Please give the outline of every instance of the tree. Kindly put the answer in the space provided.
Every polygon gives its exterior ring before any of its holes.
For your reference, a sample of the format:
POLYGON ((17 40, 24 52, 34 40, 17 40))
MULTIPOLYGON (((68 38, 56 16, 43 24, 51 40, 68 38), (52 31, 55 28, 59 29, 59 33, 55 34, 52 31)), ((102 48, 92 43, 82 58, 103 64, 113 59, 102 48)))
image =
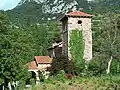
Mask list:
POLYGON ((36 26, 36 24, 29 27, 30 28, 27 27, 26 29, 29 33, 29 31, 32 32, 32 35, 35 41, 34 40, 35 46, 35 48, 34 46, 35 50, 35 55, 48 55, 48 51, 47 50, 50 46, 51 48, 52 43, 53 43, 55 38, 59 36, 60 32, 60 30, 58 26, 57 22, 46 22, 48 23, 38 24, 36 26))
MULTIPOLYGON (((108 12, 110 13, 105 14, 102 18, 101 20, 101 24, 99 24, 99 28, 96 29, 99 29, 95 31, 96 33, 94 41, 94 46, 95 44, 95 42, 98 46, 96 48, 94 47, 94 50, 96 50, 96 51, 99 56, 99 60, 100 59, 102 63, 101 64, 101 68, 105 67, 104 68, 104 71, 106 68, 106 73, 109 74, 111 69, 112 69, 112 62, 117 62, 116 65, 117 66, 119 66, 119 59, 120 61, 119 55, 120 51, 119 50, 120 46, 119 48, 120 43, 119 39, 120 39, 119 27, 118 22, 119 24, 119 15, 114 13, 108 12)), ((119 72, 119 69, 118 70, 119 72)))
POLYGON ((0 77, 7 85, 10 82, 17 81, 21 80, 21 79, 25 81, 30 75, 28 75, 28 71, 25 66, 26 64, 27 63, 32 60, 32 58, 34 55, 34 41, 32 37, 32 35, 29 31, 29 33, 26 31, 22 29, 12 29, 11 27, 12 25, 10 24, 8 19, 6 19, 5 15, 0 13, 0 31, 1 29, 0 36, 0 77))
POLYGON ((25 66, 25 64, 27 64, 30 60, 31 62, 33 55, 34 57, 34 50, 32 45, 35 45, 33 44, 32 43, 32 37, 26 32, 22 30, 10 30, 4 39, 3 44, 1 44, 0 62, 1 70, 2 68, 2 73, 0 74, 3 79, 8 83, 9 82, 15 81, 19 81, 21 79, 26 80, 26 78, 28 78, 26 73, 28 72, 25 66))
POLYGON ((2 49, 5 48, 5 45, 8 46, 7 43, 8 42, 5 42, 6 35, 8 30, 8 25, 9 21, 5 13, 3 12, 5 11, 0 11, 0 66, 1 66, 0 69, 0 77, 1 81, 3 81, 3 77, 1 77, 1 75, 3 72, 3 68, 4 68, 2 64, 1 64, 2 60, 1 61, 2 53, 2 49))
POLYGON ((120 0, 115 1, 117 0, 92 0, 92 4, 93 8, 92 8, 94 13, 97 13, 95 14, 100 13, 102 13, 100 14, 106 13, 110 11, 116 13, 120 13, 119 8, 120 10, 120 4, 119 6, 120 0))
POLYGON ((4 11, 0 11, 0 34, 5 34, 5 33, 8 29, 8 27, 10 23, 10 22, 5 12, 4 11))

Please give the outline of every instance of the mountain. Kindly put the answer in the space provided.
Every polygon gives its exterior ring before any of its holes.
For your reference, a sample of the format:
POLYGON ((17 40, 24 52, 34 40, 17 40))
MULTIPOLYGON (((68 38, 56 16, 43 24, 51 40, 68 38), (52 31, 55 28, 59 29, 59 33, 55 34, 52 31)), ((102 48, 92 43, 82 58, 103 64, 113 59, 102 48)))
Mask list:
POLYGON ((101 13, 101 14, 109 12, 120 13, 120 0, 94 0, 92 5, 94 5, 93 11, 97 13, 101 13))
POLYGON ((88 13, 94 14, 103 14, 109 12, 111 12, 120 13, 120 0, 89 0, 90 1, 86 0, 21 0, 15 8, 11 10, 8 10, 7 13, 9 17, 12 22, 13 23, 17 25, 28 25, 38 23, 45 23, 46 21, 50 21, 50 20, 54 21, 58 20, 61 17, 66 13, 72 10, 82 10, 88 13))
POLYGON ((69 11, 70 9, 73 10, 78 10, 76 9, 81 8, 88 9, 87 4, 88 4, 87 0, 21 0, 21 1, 18 5, 18 6, 22 5, 26 3, 33 2, 35 2, 39 5, 41 5, 42 11, 44 13, 53 13, 51 14, 60 13, 65 13, 69 11))
POLYGON ((78 10, 83 9, 81 10, 88 11, 89 9, 89 4, 87 0, 21 0, 19 3, 14 9, 10 10, 7 11, 8 15, 9 16, 11 21, 15 24, 20 25, 32 24, 37 23, 41 23, 51 20, 55 20, 59 18, 64 14, 72 10, 78 10))

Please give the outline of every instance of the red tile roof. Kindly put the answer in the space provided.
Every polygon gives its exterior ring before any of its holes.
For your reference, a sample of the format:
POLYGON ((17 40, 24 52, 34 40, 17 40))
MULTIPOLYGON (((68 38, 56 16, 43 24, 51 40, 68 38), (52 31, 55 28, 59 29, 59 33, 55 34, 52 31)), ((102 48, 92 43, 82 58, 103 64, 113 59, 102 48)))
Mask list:
POLYGON ((38 65, 38 63, 43 64, 51 64, 52 62, 52 58, 51 58, 48 56, 35 56, 35 60, 37 63, 38 65))
POLYGON ((69 16, 85 16, 90 17, 94 16, 81 11, 73 11, 75 12, 71 12, 65 15, 69 16))
POLYGON ((71 12, 67 14, 59 20, 61 21, 65 19, 69 17, 67 16, 74 17, 86 17, 90 18, 94 15, 91 15, 81 11, 75 11, 71 12))
POLYGON ((31 61, 33 62, 28 63, 29 69, 33 69, 31 70, 35 69, 39 69, 37 67, 37 65, 35 61, 31 61))

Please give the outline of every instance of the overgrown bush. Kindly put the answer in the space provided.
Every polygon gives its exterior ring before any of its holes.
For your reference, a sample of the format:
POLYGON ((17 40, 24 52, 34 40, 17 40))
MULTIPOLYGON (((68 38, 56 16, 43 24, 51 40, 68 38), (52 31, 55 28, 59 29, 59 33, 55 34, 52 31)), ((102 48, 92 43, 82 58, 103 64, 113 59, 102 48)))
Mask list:
POLYGON ((64 70, 62 70, 58 72, 55 76, 56 79, 63 82, 63 84, 66 80, 66 74, 64 70))
POLYGON ((31 78, 33 79, 30 79, 30 83, 33 87, 35 84, 35 79, 31 78))
POLYGON ((101 60, 94 60, 96 59, 92 60, 88 63, 87 74, 90 76, 98 76, 99 75, 100 76, 106 74, 106 63, 105 63, 101 60))
POLYGON ((115 60, 114 59, 111 65, 111 74, 119 74, 120 72, 120 65, 119 61, 115 60))
MULTIPOLYGON (((89 76, 93 76, 102 75, 106 74, 107 63, 105 62, 103 61, 105 60, 95 59, 93 60, 91 60, 88 65, 87 73, 89 76)), ((114 59, 111 65, 111 69, 110 67, 111 71, 110 74, 114 75, 119 73, 120 71, 119 63, 116 61, 114 59)))
POLYGON ((60 72, 58 71, 65 70, 66 73, 68 66, 67 60, 65 56, 63 56, 59 58, 54 58, 53 61, 53 63, 52 63, 50 68, 47 69, 51 72, 51 75, 58 74, 60 72))
POLYGON ((0 86, 2 84, 3 80, 3 79, 0 78, 0 86))
POLYGON ((89 62, 88 67, 88 71, 87 69, 88 72, 87 73, 91 76, 98 75, 100 70, 100 65, 99 61, 95 60, 93 60, 89 62))
POLYGON ((17 90, 24 90, 25 86, 25 82, 26 81, 20 80, 16 89, 17 90))
POLYGON ((38 74, 39 72, 39 76, 40 82, 44 82, 45 80, 45 75, 44 77, 43 72, 39 71, 38 74))

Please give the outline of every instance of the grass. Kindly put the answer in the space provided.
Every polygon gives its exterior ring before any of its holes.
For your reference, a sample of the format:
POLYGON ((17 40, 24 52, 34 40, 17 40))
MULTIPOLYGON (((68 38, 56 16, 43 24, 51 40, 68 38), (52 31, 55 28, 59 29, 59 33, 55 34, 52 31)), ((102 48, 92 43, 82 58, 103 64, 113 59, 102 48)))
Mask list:
POLYGON ((40 84, 32 88, 34 89, 31 90, 120 90, 120 75, 116 76, 109 76, 93 77, 74 77, 73 79, 69 80, 65 79, 64 83, 62 79, 62 81, 57 79, 53 77, 52 77, 48 80, 47 80, 43 83, 38 83, 40 84))

